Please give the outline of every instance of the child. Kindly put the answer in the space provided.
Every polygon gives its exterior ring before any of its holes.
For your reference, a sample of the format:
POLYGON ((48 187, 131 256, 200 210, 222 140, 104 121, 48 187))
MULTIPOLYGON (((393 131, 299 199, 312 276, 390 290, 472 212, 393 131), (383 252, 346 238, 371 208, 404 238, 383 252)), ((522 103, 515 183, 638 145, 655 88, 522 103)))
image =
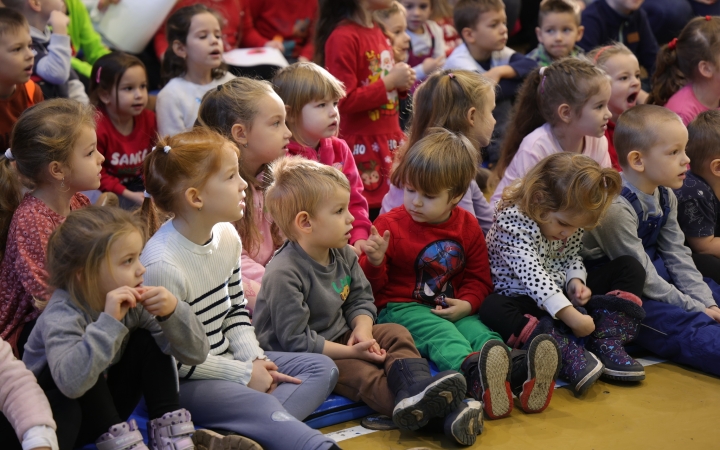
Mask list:
POLYGON ((626 354, 623 346, 637 335, 639 325, 644 316, 639 298, 644 280, 644 272, 639 262, 627 256, 618 258, 587 273, 579 253, 582 248, 583 229, 595 227, 622 186, 617 172, 609 168, 602 168, 587 156, 568 153, 557 153, 544 159, 522 179, 505 189, 493 226, 487 238, 493 280, 497 292, 485 300, 480 309, 480 319, 497 331, 508 344, 516 347, 539 333, 549 333, 559 344, 562 354, 561 379, 567 382, 576 395, 581 395, 603 374, 610 378, 623 381, 636 381, 644 379, 644 368, 626 354), (578 337, 587 337, 583 345, 571 337, 570 332, 578 337))
POLYGON ((622 171, 615 149, 613 140, 615 125, 621 113, 637 104, 645 103, 648 94, 641 90, 641 79, 639 63, 635 55, 623 44, 616 43, 611 45, 596 48, 587 55, 596 65, 607 73, 610 78, 611 86, 611 96, 607 106, 613 117, 608 121, 605 133, 608 144, 608 151, 613 169, 622 171))
POLYGON ((246 195, 244 218, 235 222, 242 244, 243 290, 247 303, 246 308, 252 312, 267 263, 284 239, 270 217, 266 214, 264 204, 264 193, 269 175, 266 168, 269 163, 286 154, 291 134, 286 125, 286 108, 282 100, 274 91, 270 83, 242 77, 238 77, 206 94, 200 106, 198 124, 215 130, 231 139, 242 151, 239 171, 241 178, 250 182, 246 195))
POLYGON ((644 0, 595 0, 582 11, 581 21, 585 28, 583 36, 578 45, 588 52, 599 46, 609 45, 616 41, 625 44, 637 57, 640 63, 651 76, 655 72, 656 58, 658 51, 658 44, 649 24, 646 12, 640 7, 644 0))
POLYGON ((615 133, 615 145, 622 168, 623 192, 613 202, 602 225, 584 235, 585 259, 591 261, 604 257, 613 258, 628 255, 640 261, 647 273, 643 289, 645 317, 643 324, 645 328, 636 340, 641 346, 664 358, 720 376, 720 358, 717 343, 720 338, 720 311, 710 289, 693 263, 690 249, 683 244, 684 236, 677 219, 677 200, 671 189, 682 187, 690 160, 684 150, 688 141, 688 132, 678 116, 668 109, 653 105, 639 105, 624 112, 619 118, 615 133))
MULTIPOLYGON (((210 344, 210 352, 202 365, 179 364, 180 388, 180 405, 192 411, 196 422, 208 428, 227 430, 249 437, 268 449, 334 449, 334 442, 301 422, 327 398, 337 379, 337 369, 330 359, 322 355, 295 354, 263 351, 259 346, 244 303, 240 269, 242 246, 236 229, 229 223, 243 218, 246 182, 238 174, 239 151, 233 143, 207 128, 198 127, 173 137, 160 139, 157 147, 145 160, 145 181, 148 194, 143 210, 151 232, 157 231, 148 242, 140 260, 147 268, 146 278, 147 283, 165 286, 180 302, 187 303, 202 323, 210 344), (157 229, 156 206, 174 217, 157 229)), ((264 119, 256 128, 275 128, 264 119)))
POLYGON ((276 161, 272 169, 273 183, 267 191, 267 205, 270 213, 288 239, 268 265, 263 285, 258 297, 254 321, 262 348, 328 355, 336 361, 340 373, 335 392, 356 401, 362 400, 373 409, 392 418, 394 423, 402 429, 417 430, 434 417, 446 418, 446 427, 460 437, 459 442, 469 438, 474 442, 476 433, 482 431, 477 420, 481 412, 478 404, 466 405, 456 414, 450 414, 462 404, 466 386, 463 376, 456 372, 447 371, 431 376, 427 360, 421 358, 407 329, 395 324, 375 325, 376 312, 369 283, 363 274, 354 251, 347 245, 354 218, 349 212, 350 185, 346 177, 336 168, 298 157, 290 157, 276 161))
POLYGON ((274 88, 285 104, 288 112, 286 120, 293 137, 288 146, 288 154, 299 155, 340 169, 351 184, 351 192, 349 212, 356 218, 349 243, 359 251, 363 250, 370 232, 371 223, 369 219, 367 202, 362 195, 363 185, 349 147, 345 141, 336 137, 339 118, 337 106, 339 100, 345 96, 345 90, 341 83, 323 68, 312 63, 298 63, 278 71, 273 80, 274 88))
POLYGON ((167 39, 170 44, 163 59, 163 76, 168 82, 158 95, 156 107, 158 130, 161 136, 174 135, 192 127, 197 117, 200 101, 206 92, 234 78, 232 74, 228 73, 222 59, 223 46, 219 19, 214 11, 201 4, 181 8, 171 15, 167 22, 167 39))
POLYGON ((687 246, 691 249, 694 263, 703 276, 720 282, 720 240, 715 236, 720 236, 719 220, 720 214, 720 201, 718 197, 720 193, 720 152, 716 144, 720 141, 720 111, 712 110, 700 113, 688 126, 689 139, 686 152, 691 161, 692 170, 687 172, 681 188, 674 190, 678 203, 678 223, 684 234, 687 246))
POLYGON ((111 52, 103 43, 101 35, 94 28, 88 10, 81 0, 64 0, 70 21, 68 28, 68 33, 74 50, 71 65, 78 75, 85 80, 89 80, 91 75, 92 67, 99 58, 111 52))
POLYGON ((443 129, 431 128, 426 136, 413 145, 402 157, 392 176, 393 183, 404 186, 403 205, 378 218, 365 254, 359 261, 372 286, 376 304, 381 310, 378 323, 398 323, 409 330, 421 354, 435 362, 441 370, 461 370, 466 379, 469 396, 483 401, 486 414, 494 420, 509 415, 513 408, 512 391, 519 397, 524 412, 533 413, 545 410, 551 398, 559 361, 556 344, 547 336, 540 337, 527 346, 529 353, 519 352, 511 356, 497 334, 490 331, 475 315, 486 296, 493 291, 484 237, 473 215, 456 206, 477 172, 479 154, 466 138, 443 129))
POLYGON ((720 108, 720 94, 717 87, 718 62, 720 61, 720 17, 696 17, 688 23, 678 37, 662 48, 658 56, 658 69, 653 78, 653 88, 648 103, 664 106, 678 114, 686 126, 701 112, 720 108))
POLYGON ((67 99, 55 99, 45 101, 30 108, 21 115, 13 130, 11 137, 12 148, 0 156, 0 178, 3 184, 2 198, 3 206, 0 216, 0 249, 5 249, 0 269, 0 302, 2 306, 0 317, 0 337, 13 345, 16 355, 22 355, 24 345, 35 322, 51 295, 48 290, 45 252, 50 233, 65 220, 69 212, 89 205, 89 199, 79 191, 98 189, 100 181, 101 164, 105 158, 95 149, 96 141, 94 112, 92 108, 67 99), (23 190, 18 179, 22 180, 33 190, 22 195, 23 190))
POLYGON ((523 80, 537 64, 532 60, 506 46, 508 35, 504 3, 500 0, 461 0, 456 4, 454 15, 455 24, 463 40, 463 44, 456 48, 448 58, 444 69, 461 69, 479 72, 499 85, 496 97, 496 108, 492 111, 497 123, 491 146, 487 150, 487 162, 492 165, 498 162, 500 145, 505 137, 510 113, 516 92, 523 80))
POLYGON ((408 64, 394 61, 393 50, 384 34, 372 19, 373 11, 385 9, 391 5, 391 0, 368 2, 357 0, 323 0, 320 5, 315 44, 315 62, 324 67, 345 86, 347 96, 339 101, 339 108, 341 117, 339 137, 345 140, 352 150, 364 187, 363 193, 369 204, 371 218, 377 215, 383 197, 388 190, 388 180, 393 153, 405 140, 398 118, 399 100, 415 83, 415 73, 408 64))
MULTIPOLYGON (((402 159, 402 152, 416 143, 425 135, 425 131, 432 127, 442 127, 452 132, 462 134, 470 139, 479 156, 481 147, 486 147, 490 141, 495 123, 492 113, 495 103, 495 90, 493 85, 488 79, 477 73, 463 70, 451 70, 445 69, 430 76, 424 83, 419 86, 414 95, 415 105, 408 143, 399 151, 395 161, 402 159)), ((466 193, 457 205, 474 215, 485 234, 492 224, 492 210, 476 181, 472 179, 466 193)), ((403 204, 404 189, 391 183, 390 190, 383 200, 381 213, 385 213, 403 204)))
POLYGON ((205 359, 209 346, 201 324, 190 308, 162 287, 143 285, 144 266, 138 261, 144 242, 141 224, 129 213, 116 208, 90 207, 72 213, 53 233, 48 243, 48 282, 55 290, 28 341, 24 361, 46 392, 60 391, 65 397, 77 399, 83 418, 75 425, 79 430, 75 446, 112 441, 122 436, 127 445, 138 444, 140 448, 146 448, 133 420, 125 422, 143 395, 147 403, 150 421, 148 427, 151 449, 173 443, 179 449, 192 445, 190 436, 194 430, 188 411, 179 408, 174 357, 183 364, 197 364, 205 359))
POLYGON ((568 152, 588 155, 604 168, 611 166, 607 140, 604 135, 611 113, 608 109, 608 103, 611 96, 610 82, 605 72, 584 60, 570 58, 555 62, 547 67, 536 69, 524 83, 516 105, 507 137, 503 143, 502 154, 496 170, 501 179, 490 201, 491 205, 495 205, 502 195, 504 189, 517 179, 521 178, 543 158, 553 153, 568 152))
POLYGON ((584 50, 575 44, 582 39, 584 28, 581 24, 579 6, 572 0, 543 0, 540 5, 538 25, 535 29, 539 45, 526 56, 537 62, 539 67, 546 67, 556 60, 566 57, 576 57, 582 54, 584 50))
POLYGON ((439 25, 430 19, 432 12, 432 0, 401 0, 401 4, 406 10, 408 30, 411 40, 408 63, 415 71, 417 80, 421 82, 435 71, 443 67, 445 60, 445 44, 443 31, 439 25))
POLYGON ((152 111, 145 109, 148 100, 146 71, 142 62, 133 56, 118 51, 98 59, 92 71, 90 90, 91 102, 98 108, 97 143, 98 151, 106 157, 101 176, 100 191, 113 192, 120 198, 120 206, 126 209, 135 209, 144 202, 142 175, 142 164, 145 157, 150 150, 157 133, 155 115, 152 111))
POLYGON ((32 42, 27 21, 19 12, 8 8, 0 8, 0 48, 13 49, 8 53, 3 53, 0 57, 2 61, 0 72, 0 148, 7 148, 10 144, 10 134, 15 123, 22 112, 29 107, 44 99, 41 89, 31 79, 34 56, 31 46, 32 42))
POLYGON ((440 26, 443 32, 443 38, 445 42, 446 56, 449 56, 458 45, 462 44, 462 40, 454 26, 453 21, 453 7, 450 3, 456 4, 456 0, 432 0, 431 5, 431 11, 432 13, 430 18, 440 26))

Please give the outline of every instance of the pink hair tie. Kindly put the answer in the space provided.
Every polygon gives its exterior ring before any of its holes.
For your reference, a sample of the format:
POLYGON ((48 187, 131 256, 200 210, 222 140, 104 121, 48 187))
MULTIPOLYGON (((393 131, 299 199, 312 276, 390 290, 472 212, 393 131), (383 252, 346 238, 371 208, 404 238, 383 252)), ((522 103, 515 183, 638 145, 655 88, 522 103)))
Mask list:
POLYGON ((677 43, 678 39, 677 38, 673 38, 668 45, 668 49, 673 50, 675 50, 677 43))
POLYGON ((100 79, 101 75, 102 67, 99 67, 96 74, 96 83, 98 84, 100 83, 100 79))
POLYGON ((611 47, 612 46, 604 46, 606 47, 602 47, 595 56, 594 58, 594 62, 596 65, 602 53, 611 47))
POLYGON ((712 20, 712 16, 708 15, 705 16, 706 21, 710 21, 712 20))
POLYGON ((455 79, 455 74, 451 72, 450 72, 447 74, 450 79, 455 79))

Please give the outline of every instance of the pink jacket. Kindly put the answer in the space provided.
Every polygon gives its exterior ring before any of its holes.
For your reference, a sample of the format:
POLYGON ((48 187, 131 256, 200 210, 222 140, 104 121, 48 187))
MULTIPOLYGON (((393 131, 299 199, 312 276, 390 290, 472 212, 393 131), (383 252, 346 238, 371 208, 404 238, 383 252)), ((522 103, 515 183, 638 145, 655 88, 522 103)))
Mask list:
POLYGON ((363 194, 363 184, 358 172, 356 164, 350 149, 345 141, 336 137, 332 137, 321 140, 317 150, 302 145, 292 140, 288 146, 289 153, 293 155, 300 155, 308 159, 314 160, 326 165, 331 165, 345 174, 351 186, 349 210, 355 219, 351 233, 350 245, 359 240, 367 240, 370 233, 371 223, 369 219, 368 204, 363 194))

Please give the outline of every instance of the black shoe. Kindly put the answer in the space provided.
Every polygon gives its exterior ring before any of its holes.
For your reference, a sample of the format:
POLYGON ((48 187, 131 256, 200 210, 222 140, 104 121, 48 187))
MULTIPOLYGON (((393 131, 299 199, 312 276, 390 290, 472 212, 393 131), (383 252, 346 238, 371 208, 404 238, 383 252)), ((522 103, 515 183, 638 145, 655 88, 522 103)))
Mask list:
POLYGON ((474 444, 478 435, 482 433, 484 425, 483 420, 482 403, 472 399, 466 399, 461 403, 460 407, 446 417, 444 427, 444 431, 447 436, 452 438, 460 444, 469 446, 474 444))

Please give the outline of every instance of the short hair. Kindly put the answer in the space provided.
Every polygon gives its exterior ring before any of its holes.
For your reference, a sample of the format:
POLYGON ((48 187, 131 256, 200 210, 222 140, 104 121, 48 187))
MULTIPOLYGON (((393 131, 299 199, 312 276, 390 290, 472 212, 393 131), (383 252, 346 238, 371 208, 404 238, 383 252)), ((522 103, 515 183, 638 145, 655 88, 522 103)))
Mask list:
POLYGON ((626 167, 628 154, 635 150, 642 152, 651 149, 657 142, 659 137, 657 132, 663 124, 673 120, 682 122, 678 115, 665 107, 654 105, 643 104, 631 108, 622 113, 618 119, 615 129, 613 140, 620 165, 626 167))
POLYGON ((271 164, 270 168, 272 181, 265 194, 265 204, 275 223, 286 237, 291 241, 298 241, 293 225, 296 216, 301 212, 307 212, 312 218, 316 213, 319 205, 339 188, 350 191, 350 185, 348 180, 342 172, 334 167, 298 156, 282 157, 271 164))
MULTIPOLYGON (((14 33, 21 29, 25 29, 29 31, 29 25, 25 17, 20 12, 15 9, 8 7, 0 7, 0 37, 6 33, 14 33)), ((7 1, 4 3, 7 5, 7 1)))
POLYGON ((581 26, 581 17, 580 10, 577 4, 570 0, 543 0, 540 5, 538 19, 538 26, 542 27, 544 18, 553 13, 560 14, 572 14, 575 20, 576 26, 581 26))
POLYGON ((453 18, 455 27, 460 35, 462 35, 462 29, 467 28, 474 29, 482 14, 491 11, 495 11, 506 10, 502 0, 461 0, 455 5, 453 18))
POLYGON ((449 199, 465 194, 477 173, 479 153, 469 140, 461 134, 451 132, 442 128, 431 128, 426 135, 406 151, 402 155, 397 166, 391 175, 391 181, 396 186, 409 186, 430 195, 436 195, 445 190, 449 191, 449 199))
POLYGON ((716 110, 709 110, 699 114, 688 126, 689 141, 686 148, 686 152, 691 161, 691 167, 697 170, 710 160, 716 159, 720 158, 720 147, 717 146, 720 142, 720 111, 716 110))

